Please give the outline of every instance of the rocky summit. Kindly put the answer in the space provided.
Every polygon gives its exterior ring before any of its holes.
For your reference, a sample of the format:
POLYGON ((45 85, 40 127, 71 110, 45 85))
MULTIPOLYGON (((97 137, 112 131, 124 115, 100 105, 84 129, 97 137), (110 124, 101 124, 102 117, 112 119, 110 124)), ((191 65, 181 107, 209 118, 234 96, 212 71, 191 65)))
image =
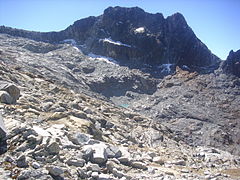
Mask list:
POLYGON ((105 180, 166 179, 170 180, 181 179, 240 179, 240 106, 239 51, 235 52, 231 51, 226 61, 221 60, 213 54, 208 49, 196 36, 180 13, 164 18, 162 14, 150 14, 137 7, 133 8, 109 7, 101 16, 82 19, 60 32, 49 32, 45 33, 22 30, 0 26, 0 106, 2 117, 0 115, 0 180, 16 179, 20 180, 31 179, 62 179, 71 180, 80 179, 105 180))
POLYGON ((161 13, 153 14, 147 13, 138 7, 132 8, 110 7, 104 11, 103 15, 96 17, 90 17, 76 21, 75 23, 64 30, 59 32, 50 32, 44 33, 27 31, 9 28, 4 26, 0 27, 0 33, 6 33, 11 35, 24 37, 40 41, 55 43, 64 42, 76 43, 82 50, 86 54, 92 53, 90 54, 105 56, 118 60, 118 63, 133 68, 145 68, 147 72, 157 76, 159 73, 154 72, 160 68, 161 70, 161 65, 166 64, 170 65, 174 68, 177 66, 187 67, 200 72, 211 71, 217 68, 219 62, 219 58, 212 54, 208 48, 198 39, 181 14, 177 13, 166 18, 165 19, 161 13))

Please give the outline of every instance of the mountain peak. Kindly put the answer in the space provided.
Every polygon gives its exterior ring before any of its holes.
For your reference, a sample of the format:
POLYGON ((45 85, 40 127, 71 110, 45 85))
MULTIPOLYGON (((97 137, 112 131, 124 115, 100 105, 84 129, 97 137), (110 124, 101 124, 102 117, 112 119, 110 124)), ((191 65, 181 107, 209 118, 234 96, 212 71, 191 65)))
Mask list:
POLYGON ((240 77, 240 50, 239 50, 235 52, 232 50, 231 50, 226 60, 227 61, 224 61, 223 65, 223 69, 225 73, 229 73, 237 76, 240 77))
POLYGON ((108 7, 108 8, 104 10, 104 14, 115 13, 119 13, 124 12, 126 13, 131 12, 140 13, 144 13, 146 12, 142 9, 136 6, 137 7, 129 7, 131 8, 124 7, 116 6, 114 7, 108 7))
MULTIPOLYGON (((66 39, 73 39, 79 44, 83 45, 82 51, 87 54, 91 53, 112 58, 116 60, 121 64, 129 67, 142 69, 145 64, 152 66, 155 68, 164 64, 171 64, 174 66, 188 66, 190 69, 201 72, 203 68, 211 71, 218 67, 219 59, 214 55, 210 51, 196 36, 192 30, 188 25, 183 15, 179 13, 176 13, 170 16, 165 19, 161 13, 153 14, 145 12, 144 10, 138 7, 126 8, 117 6, 115 7, 110 7, 105 10, 102 16, 85 18, 77 21, 75 23, 64 30, 59 32, 55 32, 43 33, 14 30, 2 27, 0 29, 0 33, 5 33, 17 36, 27 37, 28 38, 41 41, 57 43, 64 41, 66 39), (206 67, 215 67, 212 69, 206 67)), ((153 68, 148 71, 152 74, 153 68)))

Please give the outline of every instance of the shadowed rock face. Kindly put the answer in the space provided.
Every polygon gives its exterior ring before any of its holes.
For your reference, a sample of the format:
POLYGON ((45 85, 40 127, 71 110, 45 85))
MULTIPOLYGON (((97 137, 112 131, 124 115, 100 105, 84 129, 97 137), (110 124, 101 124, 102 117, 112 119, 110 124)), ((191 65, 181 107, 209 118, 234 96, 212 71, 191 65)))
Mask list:
POLYGON ((230 51, 229 55, 228 55, 227 59, 223 64, 223 70, 224 72, 232 74, 237 76, 240 77, 240 50, 239 50, 235 52, 234 51, 230 51))
POLYGON ((181 66, 185 65, 200 72, 203 68, 212 67, 207 70, 210 71, 217 68, 219 63, 219 59, 209 51, 207 47, 198 39, 181 14, 177 13, 170 16, 165 19, 161 13, 151 14, 137 7, 132 8, 110 7, 105 10, 103 15, 96 17, 90 17, 76 21, 75 23, 64 30, 59 32, 46 32, 48 33, 33 32, 9 28, 4 26, 0 27, 0 33, 6 33, 11 35, 25 37, 40 41, 58 43, 66 39, 75 39, 79 45, 84 45, 83 51, 87 54, 91 52, 95 54, 106 56, 116 59, 121 64, 136 68, 142 67, 145 64, 156 66, 163 64, 173 64, 181 66))

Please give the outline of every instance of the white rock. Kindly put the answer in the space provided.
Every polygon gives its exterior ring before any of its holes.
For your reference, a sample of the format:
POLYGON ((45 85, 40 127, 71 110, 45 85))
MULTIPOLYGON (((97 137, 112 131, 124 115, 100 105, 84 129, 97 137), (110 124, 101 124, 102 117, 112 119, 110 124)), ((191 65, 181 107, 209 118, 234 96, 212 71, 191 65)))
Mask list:
POLYGON ((110 180, 111 179, 110 175, 106 174, 100 174, 98 178, 98 180, 110 180))
POLYGON ((107 157, 106 150, 107 146, 103 143, 98 143, 100 144, 86 145, 84 147, 85 150, 89 148, 91 148, 93 151, 92 159, 91 160, 93 163, 102 164, 106 162, 107 161, 107 157))
POLYGON ((121 147, 118 149, 120 149, 122 156, 118 158, 119 161, 124 164, 128 164, 130 162, 131 158, 131 157, 130 153, 129 153, 127 148, 125 147, 121 147))
POLYGON ((39 163, 35 162, 33 162, 32 165, 33 168, 37 169, 41 167, 39 163))
POLYGON ((33 130, 39 135, 41 136, 45 136, 50 137, 51 135, 49 132, 38 126, 33 126, 33 130))
POLYGON ((160 157, 158 156, 153 158, 153 162, 158 164, 163 165, 164 164, 164 160, 160 157))
POLYGON ((95 179, 98 179, 99 175, 98 176, 98 172, 92 172, 91 176, 95 179))

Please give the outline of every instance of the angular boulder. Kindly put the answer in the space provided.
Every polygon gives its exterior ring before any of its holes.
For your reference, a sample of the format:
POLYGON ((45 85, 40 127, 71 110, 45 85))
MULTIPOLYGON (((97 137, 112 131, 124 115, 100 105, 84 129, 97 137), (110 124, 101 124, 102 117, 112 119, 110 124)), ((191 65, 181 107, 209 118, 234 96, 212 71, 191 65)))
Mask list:
MULTIPOLYGON (((103 143, 99 143, 97 144, 89 145, 85 145, 83 148, 83 150, 87 152, 91 151, 91 155, 90 160, 92 163, 100 164, 104 164, 107 160, 107 155, 106 150, 107 146, 103 143)), ((88 154, 90 154, 89 152, 88 154)))
POLYGON ((1 98, 1 103, 3 97, 3 101, 6 101, 2 103, 13 104, 16 103, 17 99, 18 100, 20 96, 20 91, 18 87, 11 83, 6 81, 0 81, 0 91, 4 91, 8 93, 2 93, 1 98), (11 98, 8 97, 9 94, 11 98))
POLYGON ((93 146, 94 151, 92 161, 94 162, 92 163, 102 164, 106 162, 107 160, 106 148, 105 144, 97 144, 93 146))
POLYGON ((7 104, 11 104, 13 100, 11 96, 10 96, 8 92, 4 91, 0 91, 0 102, 3 103, 7 104))

